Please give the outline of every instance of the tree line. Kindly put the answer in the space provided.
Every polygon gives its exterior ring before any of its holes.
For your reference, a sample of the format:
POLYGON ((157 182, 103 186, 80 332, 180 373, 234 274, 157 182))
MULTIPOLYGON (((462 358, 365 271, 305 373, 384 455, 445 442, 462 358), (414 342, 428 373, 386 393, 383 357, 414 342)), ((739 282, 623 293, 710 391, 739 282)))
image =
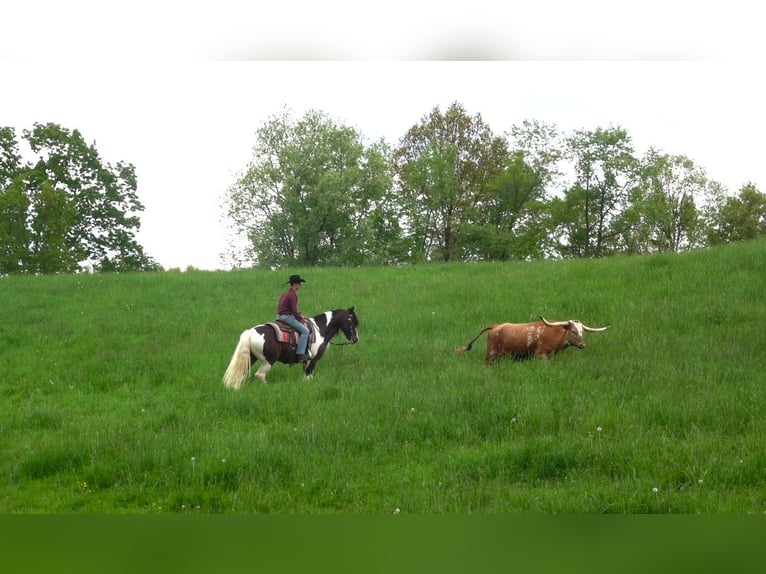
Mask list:
POLYGON ((749 239, 766 234, 766 196, 748 182, 734 196, 686 156, 665 154, 653 147, 639 157, 626 130, 618 126, 561 133, 555 125, 528 120, 497 136, 478 114, 470 115, 458 101, 443 112, 437 107, 412 126, 395 146, 383 140, 367 143, 361 133, 314 109, 296 119, 287 109, 273 115, 257 130, 251 161, 227 191, 222 208, 233 230, 243 238, 245 247, 226 255, 230 265, 275 267, 329 265, 400 264, 434 261, 499 261, 550 258, 601 257, 618 253, 634 254, 686 250, 719 243, 749 239))
MULTIPOLYGON (((528 120, 497 136, 478 114, 471 115, 456 101, 443 112, 436 107, 408 130, 395 146, 382 139, 369 144, 360 132, 314 109, 296 119, 287 109, 276 113, 257 129, 251 161, 225 193, 222 209, 229 226, 245 241, 226 255, 228 265, 276 267, 330 265, 405 264, 432 261, 496 261, 607 256, 611 254, 679 251, 766 235, 766 196, 749 182, 734 196, 686 156, 666 154, 653 148, 638 157, 627 131, 619 126, 561 133, 555 125, 528 120)), ((71 131, 53 123, 35 125, 18 136, 13 128, 0 128, 0 275, 27 273, 69 273, 87 269, 95 271, 162 270, 135 239, 144 207, 138 199, 135 166, 126 162, 107 163, 77 129, 71 131)))
POLYGON ((78 130, 71 131, 53 123, 44 124, 36 123, 31 130, 23 130, 19 138, 13 128, 0 126, 0 275, 28 273, 37 274, 68 273, 85 270, 112 271, 150 270, 161 268, 136 241, 135 235, 140 226, 138 213, 144 210, 137 196, 137 182, 134 165, 122 162, 112 165, 103 161, 93 144, 88 144, 78 130))

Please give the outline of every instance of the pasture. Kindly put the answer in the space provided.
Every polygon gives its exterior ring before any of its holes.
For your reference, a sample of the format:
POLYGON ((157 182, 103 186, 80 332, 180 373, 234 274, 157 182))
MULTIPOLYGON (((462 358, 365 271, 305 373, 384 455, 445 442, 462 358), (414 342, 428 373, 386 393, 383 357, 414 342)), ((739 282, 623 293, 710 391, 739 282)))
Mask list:
POLYGON ((567 261, 423 265, 397 268, 335 268, 0 278, 0 513, 295 513, 299 514, 578 513, 766 513, 766 302, 766 241, 757 241, 680 254, 567 261), (224 388, 219 382, 243 329, 274 318, 276 302, 291 272, 309 279, 299 294, 301 311, 309 315, 354 305, 360 320, 360 342, 353 346, 331 346, 308 382, 298 367, 274 366, 265 385, 251 378, 239 392, 224 388), (535 321, 541 313, 549 320, 579 319, 593 326, 612 325, 606 333, 585 333, 586 350, 570 348, 548 361, 504 361, 484 365, 485 335, 464 356, 453 353, 489 323, 535 321))

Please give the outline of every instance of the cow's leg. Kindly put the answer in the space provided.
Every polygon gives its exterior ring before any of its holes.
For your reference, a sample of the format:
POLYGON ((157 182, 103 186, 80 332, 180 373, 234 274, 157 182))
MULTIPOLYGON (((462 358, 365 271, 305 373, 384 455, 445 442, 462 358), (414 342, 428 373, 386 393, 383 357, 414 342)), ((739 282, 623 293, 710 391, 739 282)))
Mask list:
POLYGON ((499 343, 495 341, 495 337, 493 337, 493 332, 488 335, 487 347, 487 351, 485 361, 485 363, 490 364, 496 361, 502 354, 501 349, 499 343))

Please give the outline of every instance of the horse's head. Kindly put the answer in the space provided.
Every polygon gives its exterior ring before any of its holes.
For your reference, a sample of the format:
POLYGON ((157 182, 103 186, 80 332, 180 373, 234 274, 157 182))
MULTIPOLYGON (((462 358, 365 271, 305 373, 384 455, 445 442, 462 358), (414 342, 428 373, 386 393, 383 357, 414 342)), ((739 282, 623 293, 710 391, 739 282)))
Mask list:
POLYGON ((351 308, 342 310, 338 313, 337 318, 339 322, 339 328, 344 334, 347 340, 352 344, 358 343, 358 331, 359 321, 354 311, 354 307, 351 308))

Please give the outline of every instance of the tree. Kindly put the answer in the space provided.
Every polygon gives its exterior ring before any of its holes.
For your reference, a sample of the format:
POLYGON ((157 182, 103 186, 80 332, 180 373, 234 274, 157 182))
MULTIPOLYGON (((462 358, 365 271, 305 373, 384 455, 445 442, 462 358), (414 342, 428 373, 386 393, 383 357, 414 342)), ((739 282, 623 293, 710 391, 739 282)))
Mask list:
POLYGON ((459 103, 453 103, 443 115, 437 106, 402 138, 394 156, 399 186, 399 198, 403 207, 407 233, 410 241, 410 260, 417 261, 437 259, 445 262, 462 259, 470 227, 478 221, 477 211, 487 192, 492 179, 503 166, 507 156, 507 145, 503 139, 495 136, 479 115, 470 117, 459 103))
POLYGON ((525 121, 518 125, 513 126, 507 136, 513 150, 507 157, 506 162, 489 182, 486 195, 477 214, 481 221, 472 229, 470 243, 481 258, 496 260, 540 258, 546 256, 551 250, 549 237, 551 233, 548 190, 560 175, 558 164, 562 157, 557 129, 553 126, 535 121, 525 121))
POLYGON ((478 213, 481 220, 469 233, 469 246, 484 259, 495 260, 538 258, 543 256, 543 248, 548 232, 545 226, 545 210, 543 206, 545 199, 545 190, 540 174, 526 162, 524 152, 516 151, 510 155, 507 165, 488 183, 486 198, 481 201, 481 209, 478 213))
POLYGON ((28 247, 30 239, 30 234, 27 224, 27 214, 31 205, 19 175, 21 168, 21 160, 14 130, 6 127, 0 130, 0 274, 19 273, 23 271, 28 263, 29 258, 28 247))
POLYGON ((27 225, 27 215, 29 211, 30 201, 21 184, 15 182, 0 190, 0 250, 0 274, 18 274, 26 270, 31 261, 31 256, 29 249, 31 238, 31 232, 27 225))
POLYGON ((595 131, 578 130, 566 140, 570 156, 574 163, 575 179, 574 184, 566 193, 566 204, 580 215, 576 221, 572 221, 568 231, 570 254, 588 257, 599 257, 607 254, 619 233, 612 225, 620 213, 631 190, 636 183, 638 162, 635 158, 630 138, 624 129, 616 127, 604 130, 598 127, 595 131))
POLYGON ((383 242, 398 231, 398 219, 391 209, 390 193, 391 181, 387 148, 382 142, 366 147, 356 130, 339 124, 322 112, 311 110, 297 121, 286 110, 271 118, 257 130, 252 162, 230 188, 224 201, 224 208, 234 228, 248 240, 247 254, 241 258, 257 265, 273 267, 304 265, 358 265, 369 261, 386 262, 387 255, 383 248, 383 242))
POLYGON ((728 197, 722 194, 718 195, 718 199, 712 204, 708 214, 708 235, 710 242, 716 244, 753 239, 757 237, 766 235, 766 194, 760 192, 753 183, 747 183, 740 190, 736 197, 728 197))
POLYGON ((694 247, 700 239, 701 221, 694 198, 701 198, 708 185, 708 181, 703 171, 695 166, 692 160, 682 155, 672 156, 650 149, 644 157, 640 173, 640 183, 631 192, 628 206, 621 216, 620 230, 625 250, 634 253, 645 253, 657 251, 677 251, 694 247))
POLYGON ((23 130, 23 137, 37 160, 33 163, 23 163, 12 128, 0 129, 0 210, 4 215, 0 230, 3 245, 0 273, 52 273, 77 271, 87 264, 99 269, 157 269, 157 264, 143 252, 134 237, 140 225, 137 215, 143 208, 136 195, 137 183, 133 166, 121 162, 114 166, 103 163, 94 145, 87 144, 78 130, 70 131, 52 123, 35 125, 32 130, 23 130))

